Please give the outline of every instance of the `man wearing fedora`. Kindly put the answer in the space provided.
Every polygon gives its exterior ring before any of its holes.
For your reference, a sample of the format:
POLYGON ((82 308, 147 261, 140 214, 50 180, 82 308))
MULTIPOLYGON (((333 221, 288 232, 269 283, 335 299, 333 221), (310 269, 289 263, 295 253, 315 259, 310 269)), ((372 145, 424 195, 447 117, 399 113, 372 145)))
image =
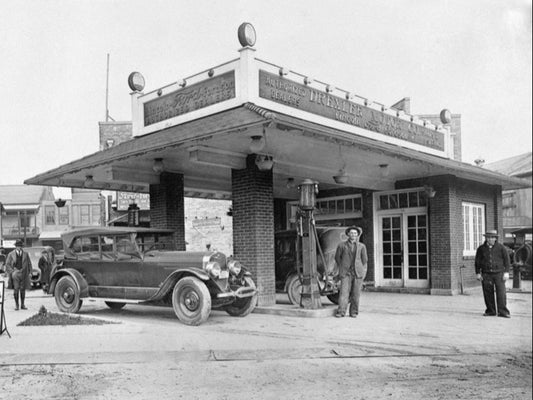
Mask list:
POLYGON ((506 286, 505 281, 509 279, 510 261, 509 254, 504 245, 497 242, 498 234, 496 230, 489 230, 484 234, 485 241, 477 250, 475 260, 475 271, 477 275, 477 279, 481 281, 486 308, 484 316, 498 316, 506 318, 510 318, 510 313, 506 306, 506 286), (496 303, 495 301, 494 292, 496 292, 496 303))
POLYGON ((346 229, 345 233, 348 237, 347 241, 339 243, 336 251, 335 260, 339 269, 339 277, 341 280, 341 286, 339 298, 339 304, 336 317, 344 317, 348 308, 348 304, 350 304, 349 316, 355 318, 359 312, 359 300, 364 278, 367 272, 367 264, 368 260, 366 246, 359 241, 363 229, 357 226, 353 226, 346 229))
POLYGON ((23 250, 23 242, 20 240, 16 240, 15 245, 15 250, 9 253, 6 260, 6 271, 9 277, 10 276, 14 291, 15 306, 15 310, 19 310, 19 293, 20 295, 20 308, 26 310, 25 301, 25 291, 30 288, 31 283, 30 278, 32 270, 32 265, 28 253, 23 250))

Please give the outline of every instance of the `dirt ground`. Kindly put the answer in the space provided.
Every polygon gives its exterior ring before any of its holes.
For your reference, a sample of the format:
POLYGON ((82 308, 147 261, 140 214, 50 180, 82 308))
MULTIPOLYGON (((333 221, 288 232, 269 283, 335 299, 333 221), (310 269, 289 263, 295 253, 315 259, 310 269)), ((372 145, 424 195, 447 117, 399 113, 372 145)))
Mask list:
POLYGON ((51 364, 4 366, 0 368, 0 399, 235 399, 458 399, 532 399, 531 354, 488 354, 437 356, 364 357, 326 357, 299 359, 292 358, 252 359, 255 355, 247 353, 233 359, 198 361, 164 359, 147 363, 51 364))

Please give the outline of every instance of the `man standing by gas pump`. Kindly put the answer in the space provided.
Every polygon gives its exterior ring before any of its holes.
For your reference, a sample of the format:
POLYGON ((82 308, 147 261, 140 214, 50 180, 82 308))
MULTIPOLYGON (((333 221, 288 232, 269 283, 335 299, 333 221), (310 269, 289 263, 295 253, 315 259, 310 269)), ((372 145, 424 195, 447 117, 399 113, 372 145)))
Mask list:
POLYGON ((362 233, 362 228, 353 226, 346 229, 345 233, 348 237, 348 240, 339 244, 336 251, 335 260, 339 269, 339 276, 341 280, 341 284, 339 300, 339 306, 335 317, 344 317, 348 308, 348 304, 350 304, 349 316, 355 318, 359 312, 359 301, 364 279, 367 272, 367 265, 368 259, 366 247, 363 243, 360 243, 360 237, 362 233))

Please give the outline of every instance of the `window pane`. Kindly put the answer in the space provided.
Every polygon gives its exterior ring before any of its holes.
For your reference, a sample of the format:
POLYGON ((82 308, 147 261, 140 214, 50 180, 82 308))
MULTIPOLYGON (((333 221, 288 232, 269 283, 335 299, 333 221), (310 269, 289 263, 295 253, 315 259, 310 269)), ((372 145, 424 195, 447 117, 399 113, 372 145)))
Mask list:
POLYGON ((59 208, 59 224, 62 225, 69 225, 69 208, 65 206, 66 207, 59 208))
POLYGON ((417 279, 417 269, 415 268, 409 268, 409 279, 417 279))
POLYGON ((393 245, 393 252, 396 254, 398 254, 402 252, 401 245, 401 243, 399 242, 394 242, 393 245))
POLYGON ((409 265, 412 266, 416 266, 417 264, 417 256, 415 255, 409 255, 409 265))
POLYGON ((383 241, 386 242, 390 242, 391 238, 391 231, 389 230, 384 230, 383 233, 383 241))
POLYGON ((409 229, 408 232, 408 240, 416 240, 416 229, 409 229))
POLYGON ((393 279, 401 279, 402 277, 402 272, 401 268, 394 268, 393 271, 393 279))
POLYGON ((393 230, 393 239, 394 241, 398 241, 401 240, 401 234, 400 230, 393 230))
POLYGON ((46 225, 55 225, 55 206, 46 206, 45 209, 45 219, 46 225))
POLYGON ((390 268, 384 268, 383 270, 383 274, 385 279, 391 279, 392 277, 392 269, 390 268))
POLYGON ((419 271, 419 279, 426 279, 428 278, 427 273, 428 268, 419 268, 418 273, 419 271))
POLYGON ((400 193, 399 196, 399 204, 400 208, 406 208, 409 206, 408 203, 408 194, 406 193, 400 193))
POLYGON ((391 252, 391 244, 390 242, 387 242, 383 243, 383 252, 386 254, 390 254, 391 252))
POLYGON ((417 243, 413 241, 410 241, 408 244, 408 249, 409 253, 416 253, 417 249, 417 243))
POLYGON ((344 200, 340 199, 342 200, 337 200, 336 209, 337 207, 337 213, 344 213, 344 200))
POLYGON ((100 223, 100 205, 92 205, 91 210, 91 215, 92 225, 99 225, 100 223))
POLYGON ((401 266, 401 262, 402 256, 400 255, 393 255, 393 265, 396 266, 401 266))
POLYGON ((425 194, 423 192, 419 192, 419 206, 422 207, 427 205, 427 200, 425 194))
POLYGON ((416 227, 416 216, 408 216, 408 226, 409 228, 414 227, 416 227))
POLYGON ((426 253, 427 251, 427 245, 425 241, 422 241, 418 242, 418 252, 422 253, 426 253))
POLYGON ((421 266, 427 266, 427 256, 425 255, 419 255, 419 259, 418 259, 420 267, 421 266))
POLYGON ((389 209, 388 200, 388 196, 384 195, 381 195, 380 198, 380 209, 384 210, 389 209))
POLYGON ((395 209, 398 208, 398 195, 396 194, 391 194, 389 197, 390 207, 391 209, 395 209))
POLYGON ((352 212, 353 208, 353 199, 350 198, 345 200, 345 209, 347 213, 348 213, 352 212))
POLYGON ((362 199, 359 197, 353 199, 354 205, 354 210, 357 211, 362 211, 362 199))
POLYGON ((400 228, 400 218, 398 217, 394 217, 392 220, 392 227, 395 228, 400 228))
POLYGON ((383 258, 383 262, 384 266, 390 266, 391 264, 391 256, 389 255, 384 255, 383 258))
POLYGON ((409 192, 409 207, 418 207, 418 196, 417 192, 409 192))

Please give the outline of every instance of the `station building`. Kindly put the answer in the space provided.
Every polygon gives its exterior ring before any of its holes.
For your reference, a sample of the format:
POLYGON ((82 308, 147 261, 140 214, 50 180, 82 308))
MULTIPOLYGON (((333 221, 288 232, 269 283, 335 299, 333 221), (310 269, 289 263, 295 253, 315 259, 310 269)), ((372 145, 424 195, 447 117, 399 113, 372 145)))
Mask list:
POLYGON ((258 58, 252 43, 240 38, 242 46, 236 58, 152 91, 143 91, 145 81, 140 74, 130 74, 133 138, 26 180, 25 184, 99 189, 150 194, 150 226, 174 229, 178 248, 185 249, 184 197, 206 197, 232 200, 233 238, 233 255, 251 270, 259 292, 258 305, 267 306, 275 303, 275 230, 294 228, 299 195, 298 186, 305 178, 317 182, 319 190, 314 217, 318 225, 357 225, 363 228, 362 240, 369 251, 369 268, 366 280, 374 289, 448 295, 458 294, 461 287, 478 286, 473 267, 475 249, 482 243, 485 230, 496 229, 502 234, 502 191, 530 187, 527 182, 453 159, 457 144, 448 126, 451 120, 448 110, 443 110, 440 124, 418 118, 397 107, 389 108, 298 72, 258 58))

